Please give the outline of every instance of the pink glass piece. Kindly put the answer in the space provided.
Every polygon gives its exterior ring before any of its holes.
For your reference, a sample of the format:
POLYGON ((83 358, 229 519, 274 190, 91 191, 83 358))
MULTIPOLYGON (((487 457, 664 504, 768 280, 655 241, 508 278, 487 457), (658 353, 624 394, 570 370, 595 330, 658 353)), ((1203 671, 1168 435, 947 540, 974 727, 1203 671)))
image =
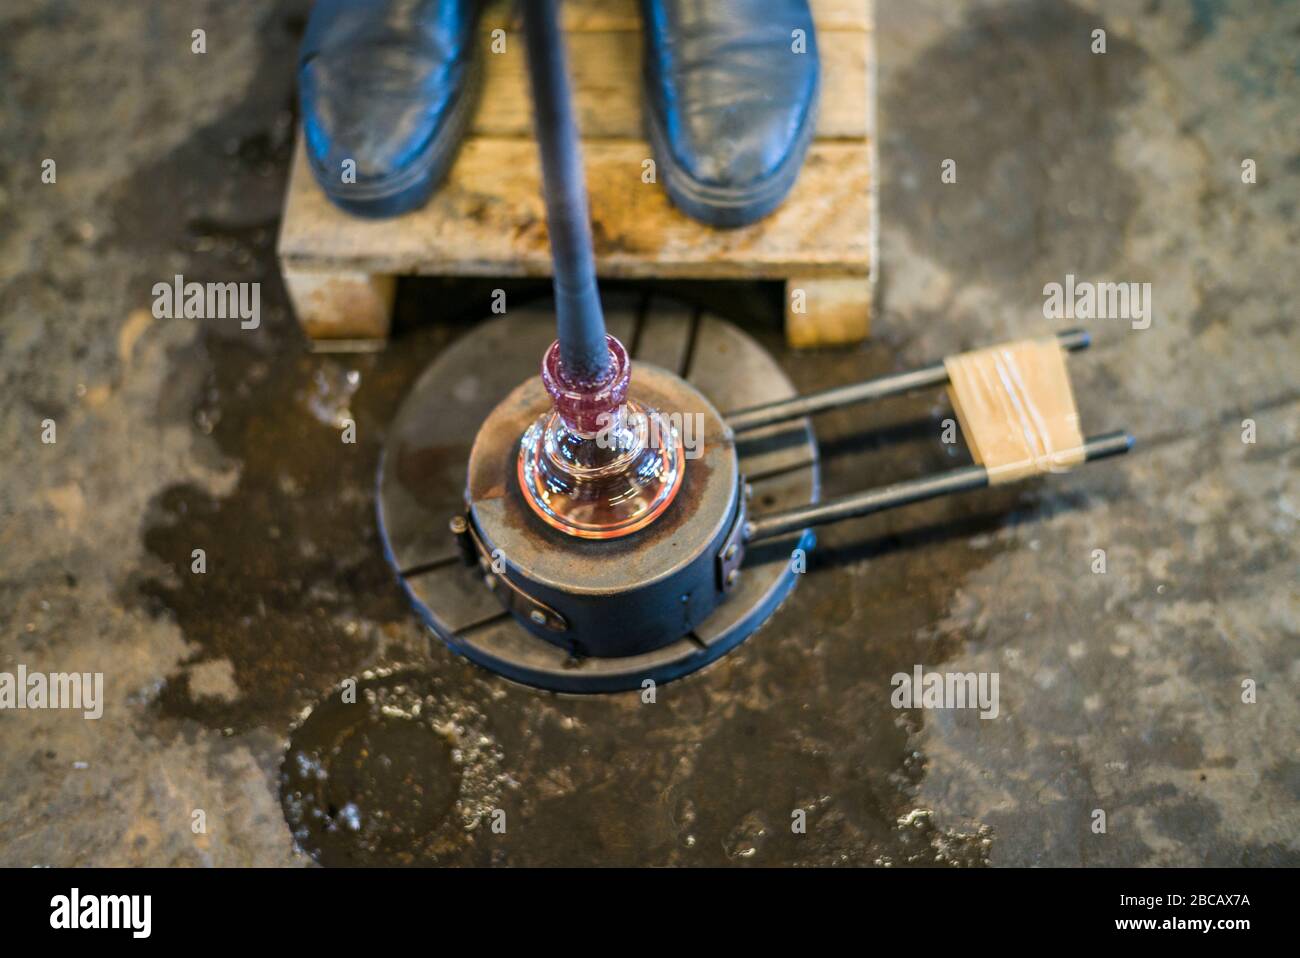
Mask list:
POLYGON ((682 482, 685 460, 679 431, 659 419, 656 411, 626 398, 631 372, 626 350, 615 337, 608 336, 611 364, 600 380, 585 383, 566 376, 556 342, 545 352, 541 377, 554 403, 522 436, 517 472, 524 498, 539 517, 564 533, 585 538, 613 538, 636 532, 661 515, 674 498, 682 482))
POLYGON ((555 409, 573 431, 586 435, 594 435, 601 427, 601 416, 612 416, 625 400, 630 382, 631 364, 625 349, 616 337, 607 334, 606 339, 610 360, 604 375, 600 379, 587 381, 571 376, 564 367, 561 358, 559 340, 554 341, 544 354, 541 373, 543 382, 555 405, 555 409))

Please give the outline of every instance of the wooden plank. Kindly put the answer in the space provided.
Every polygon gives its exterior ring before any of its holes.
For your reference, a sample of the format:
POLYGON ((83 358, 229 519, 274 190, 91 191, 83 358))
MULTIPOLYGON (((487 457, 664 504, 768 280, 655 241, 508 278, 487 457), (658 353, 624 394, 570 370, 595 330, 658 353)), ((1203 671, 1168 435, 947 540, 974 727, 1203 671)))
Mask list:
MULTIPOLYGON (((598 271, 603 277, 711 278, 866 277, 870 271, 871 238, 869 153, 860 142, 814 142, 794 191, 775 213, 755 225, 735 230, 715 230, 699 224, 672 206, 660 184, 641 182, 642 162, 651 154, 641 141, 597 140, 584 144, 598 271)), ((535 144, 529 140, 474 138, 467 141, 446 183, 423 209, 392 220, 367 220, 350 216, 331 205, 312 178, 299 143, 278 247, 285 267, 387 274, 549 276, 551 264, 535 144)))
POLYGON ((282 263, 283 278, 300 325, 311 339, 383 339, 388 335, 395 288, 395 277, 386 275, 377 276, 353 269, 326 270, 302 269, 287 266, 282 263))
MULTIPOLYGON (((566 0, 560 5, 564 30, 571 32, 614 30, 637 30, 642 26, 638 0, 566 0)), ((815 27, 818 31, 835 30, 870 30, 873 23, 865 0, 810 0, 815 27)), ((484 12, 483 23, 486 30, 500 28, 508 30, 518 29, 519 19, 513 4, 507 0, 497 0, 484 12)))
MULTIPOLYGON (((569 60, 578 126, 584 139, 603 138, 636 139, 643 137, 642 41, 639 29, 573 34, 568 37, 569 60)), ((862 139, 868 134, 867 73, 867 44, 862 32, 829 32, 818 35, 822 74, 816 132, 818 138, 862 139)), ((523 43, 507 43, 503 54, 485 54, 485 83, 482 104, 471 129, 475 135, 506 137, 532 137, 531 102, 523 43)))
POLYGON ((787 279, 785 311, 787 341, 796 348, 841 345, 860 341, 868 337, 874 286, 871 280, 860 277, 821 279, 804 276, 787 279))

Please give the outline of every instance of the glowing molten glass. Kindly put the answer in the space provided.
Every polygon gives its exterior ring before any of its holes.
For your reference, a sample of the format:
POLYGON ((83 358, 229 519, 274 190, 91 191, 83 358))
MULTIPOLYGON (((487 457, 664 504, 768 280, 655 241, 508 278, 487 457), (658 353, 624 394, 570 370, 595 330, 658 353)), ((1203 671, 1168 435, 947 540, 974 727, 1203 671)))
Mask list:
POLYGON ((525 432, 519 449, 518 478, 526 501, 542 520, 570 535, 586 538, 615 538, 637 531, 661 515, 675 497, 683 478, 684 458, 680 433, 673 427, 646 429, 647 423, 660 423, 657 412, 627 398, 631 375, 630 360, 620 340, 607 335, 610 362, 605 373, 597 380, 584 380, 567 375, 561 360, 558 340, 549 347, 542 361, 542 379, 554 405, 525 432))

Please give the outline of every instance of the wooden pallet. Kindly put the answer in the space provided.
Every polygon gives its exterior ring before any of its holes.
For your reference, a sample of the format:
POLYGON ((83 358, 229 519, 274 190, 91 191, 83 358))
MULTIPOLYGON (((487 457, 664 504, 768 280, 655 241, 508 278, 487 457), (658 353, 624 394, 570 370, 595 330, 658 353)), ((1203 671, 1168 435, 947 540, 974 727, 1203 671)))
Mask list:
MULTIPOLYGON (((867 336, 876 262, 873 0, 812 0, 822 65, 822 89, 816 136, 799 179, 784 205, 763 221, 739 230, 717 230, 701 225, 672 206, 660 184, 642 182, 643 162, 653 155, 642 134, 640 17, 635 0, 569 0, 562 9, 588 183, 598 272, 602 278, 776 279, 785 281, 787 336, 797 346, 853 342, 867 336)), ((448 178, 424 208, 397 218, 377 221, 354 218, 334 207, 315 183, 299 141, 292 166, 278 248, 285 282, 302 326, 311 339, 383 339, 388 332, 396 275, 547 276, 551 265, 522 41, 509 4, 494 3, 485 14, 481 28, 485 51, 495 30, 505 30, 505 52, 485 54, 485 89, 473 127, 448 178)))

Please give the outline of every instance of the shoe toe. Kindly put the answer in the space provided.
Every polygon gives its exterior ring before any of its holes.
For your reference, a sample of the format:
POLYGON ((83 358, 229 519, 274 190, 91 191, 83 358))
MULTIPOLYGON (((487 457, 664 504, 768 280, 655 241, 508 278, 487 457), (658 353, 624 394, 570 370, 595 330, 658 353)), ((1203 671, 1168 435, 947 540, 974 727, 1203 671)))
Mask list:
POLYGON ((685 173, 698 184, 709 188, 744 191, 758 188, 774 174, 796 147, 804 120, 804 111, 796 105, 783 102, 751 102, 735 106, 703 110, 688 118, 676 143, 678 163, 685 173))
POLYGON ((724 0, 706 6, 685 0, 646 0, 646 84, 650 135, 667 168, 664 181, 670 197, 688 213, 714 225, 743 225, 767 214, 783 199, 797 178, 815 123, 820 64, 807 0, 724 0))
POLYGON ((319 176, 344 185, 345 163, 354 164, 355 184, 362 189, 398 180, 415 167, 438 133, 446 114, 447 84, 425 84, 425 92, 383 81, 382 73, 363 63, 333 64, 317 59, 305 64, 300 74, 304 132, 309 156, 319 176))

